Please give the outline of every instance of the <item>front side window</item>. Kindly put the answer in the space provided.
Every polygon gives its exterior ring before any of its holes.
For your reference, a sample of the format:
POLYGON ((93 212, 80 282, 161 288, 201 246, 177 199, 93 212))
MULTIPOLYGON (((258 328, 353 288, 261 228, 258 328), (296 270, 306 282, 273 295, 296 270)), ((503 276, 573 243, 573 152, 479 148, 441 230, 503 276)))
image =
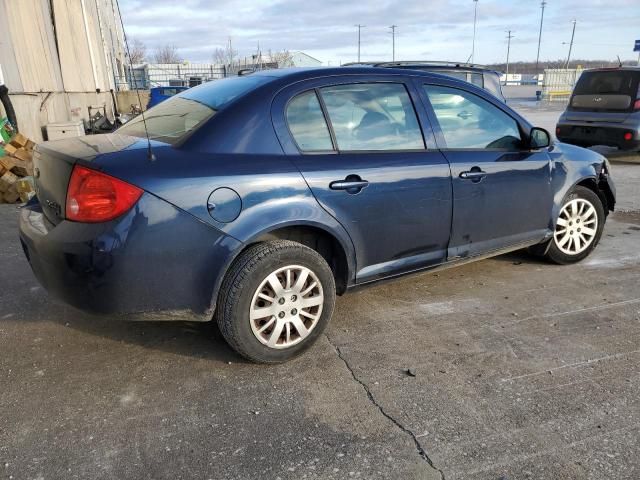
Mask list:
POLYGON ((339 151, 380 151, 421 150, 425 148, 419 124, 410 98, 404 85, 395 83, 360 83, 325 87, 320 90, 335 136, 339 151))
POLYGON ((516 150, 521 147, 521 137, 517 122, 506 113, 489 102, 471 93, 453 88, 429 85, 424 85, 425 89, 436 116, 448 148, 453 149, 501 149, 516 150))
POLYGON ((299 149, 304 152, 323 151, 333 150, 331 138, 320 104, 316 95, 315 91, 308 91, 297 96, 290 101, 286 110, 286 119, 291 133, 299 149))

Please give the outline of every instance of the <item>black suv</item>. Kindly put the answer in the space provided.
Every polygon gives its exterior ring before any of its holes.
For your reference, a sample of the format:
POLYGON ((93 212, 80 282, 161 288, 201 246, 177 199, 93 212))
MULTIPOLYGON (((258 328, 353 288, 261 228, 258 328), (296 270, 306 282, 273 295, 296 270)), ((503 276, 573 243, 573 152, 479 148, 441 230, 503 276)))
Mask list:
POLYGON ((565 112, 560 116, 556 129, 556 135, 560 141, 585 147, 600 145, 612 146, 627 150, 640 150, 640 67, 621 67, 619 68, 606 68, 587 70, 579 78, 565 112))
POLYGON ((427 71, 448 76, 471 83, 488 91, 502 101, 506 103, 505 98, 501 89, 500 79, 501 73, 486 67, 478 65, 465 63, 434 61, 396 61, 394 62, 356 62, 343 64, 343 66, 366 66, 427 71))

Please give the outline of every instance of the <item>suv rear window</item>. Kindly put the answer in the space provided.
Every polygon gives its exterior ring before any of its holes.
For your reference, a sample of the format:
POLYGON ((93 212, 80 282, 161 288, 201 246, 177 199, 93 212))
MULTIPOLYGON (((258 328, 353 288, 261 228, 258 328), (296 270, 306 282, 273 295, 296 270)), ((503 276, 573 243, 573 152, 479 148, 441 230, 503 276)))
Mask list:
POLYGON ((575 109, 594 111, 601 111, 606 110, 617 111, 630 109, 636 99, 640 94, 639 86, 640 72, 619 70, 595 71, 583 73, 576 84, 570 106, 575 109))
POLYGON ((271 80, 271 77, 259 75, 243 76, 213 81, 185 91, 168 99, 144 112, 144 122, 143 116, 139 115, 118 129, 118 133, 137 137, 146 138, 147 131, 150 139, 157 140, 174 145, 183 139, 231 102, 257 87, 271 80))

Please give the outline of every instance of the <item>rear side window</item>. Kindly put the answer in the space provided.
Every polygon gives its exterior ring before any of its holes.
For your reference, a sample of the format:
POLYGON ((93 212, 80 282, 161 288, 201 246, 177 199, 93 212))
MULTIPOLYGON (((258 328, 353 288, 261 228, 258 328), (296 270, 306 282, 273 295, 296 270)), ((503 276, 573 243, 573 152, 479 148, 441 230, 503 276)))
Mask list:
POLYGON ((291 133, 299 149, 304 152, 323 151, 328 151, 333 149, 331 138, 320 104, 314 90, 300 94, 291 100, 287 106, 286 115, 287 122, 291 133))
POLYGON ((521 137, 517 123, 513 118, 489 102, 469 92, 453 88, 429 85, 425 85, 425 89, 449 149, 499 149, 518 150, 521 145, 521 137))
POLYGON ((335 136, 339 151, 381 151, 420 150, 425 148, 420 128, 412 102, 404 85, 395 83, 360 83, 326 87, 320 89, 335 136))

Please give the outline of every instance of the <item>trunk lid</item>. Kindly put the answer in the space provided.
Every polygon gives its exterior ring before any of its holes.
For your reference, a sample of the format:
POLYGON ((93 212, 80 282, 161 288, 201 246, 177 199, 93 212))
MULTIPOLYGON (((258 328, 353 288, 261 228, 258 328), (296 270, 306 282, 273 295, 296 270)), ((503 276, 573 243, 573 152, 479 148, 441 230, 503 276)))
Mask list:
MULTIPOLYGON (((34 180, 36 194, 48 221, 55 225, 65 219, 66 198, 68 185, 74 165, 79 162, 91 167, 91 163, 99 157, 127 150, 133 154, 142 158, 146 158, 147 152, 147 143, 146 139, 116 134, 104 134, 51 141, 38 144, 34 150, 34 180)), ((104 170, 95 164, 93 168, 104 170)))

